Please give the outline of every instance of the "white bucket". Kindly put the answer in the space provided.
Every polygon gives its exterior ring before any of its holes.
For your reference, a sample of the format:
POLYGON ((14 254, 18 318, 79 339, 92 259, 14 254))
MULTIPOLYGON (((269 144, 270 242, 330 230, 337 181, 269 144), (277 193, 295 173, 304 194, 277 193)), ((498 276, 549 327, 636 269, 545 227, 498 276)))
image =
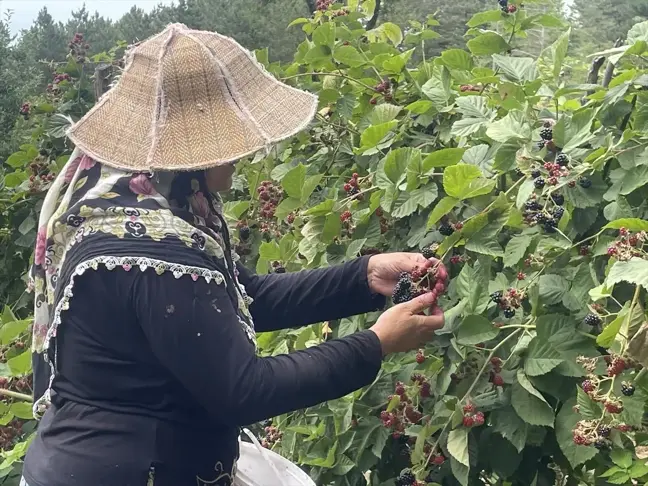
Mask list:
POLYGON ((244 429, 245 434, 252 440, 252 444, 240 441, 240 456, 237 463, 237 471, 234 483, 235 486, 316 486, 314 481, 302 470, 295 464, 276 453, 262 447, 254 435, 249 430, 244 429))

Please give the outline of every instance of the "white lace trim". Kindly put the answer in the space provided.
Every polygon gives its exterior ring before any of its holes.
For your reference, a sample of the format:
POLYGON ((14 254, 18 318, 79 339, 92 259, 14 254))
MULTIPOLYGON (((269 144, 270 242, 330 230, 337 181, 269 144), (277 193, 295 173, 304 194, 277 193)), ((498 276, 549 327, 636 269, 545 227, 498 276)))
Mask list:
MULTIPOLYGON (((69 309, 70 301, 73 296, 73 290, 75 277, 82 275, 88 270, 97 270, 100 265, 111 271, 118 267, 128 272, 134 268, 138 268, 143 272, 150 268, 160 275, 166 272, 172 272, 176 280, 188 274, 194 282, 201 278, 208 283, 214 282, 220 285, 226 280, 221 272, 204 268, 179 264, 143 257, 126 257, 100 256, 81 263, 77 266, 64 290, 63 294, 54 311, 52 323, 47 332, 44 343, 43 354, 45 360, 50 366, 50 379, 48 388, 41 398, 35 401, 33 408, 33 414, 37 419, 43 414, 51 402, 51 389, 55 374, 57 357, 55 352, 54 363, 49 360, 47 353, 51 339, 55 337, 61 321, 62 312, 69 309)), ((254 327, 239 316, 239 321, 248 338, 254 345, 256 350, 257 343, 254 327)), ((251 300, 244 291, 243 296, 247 304, 251 300)))

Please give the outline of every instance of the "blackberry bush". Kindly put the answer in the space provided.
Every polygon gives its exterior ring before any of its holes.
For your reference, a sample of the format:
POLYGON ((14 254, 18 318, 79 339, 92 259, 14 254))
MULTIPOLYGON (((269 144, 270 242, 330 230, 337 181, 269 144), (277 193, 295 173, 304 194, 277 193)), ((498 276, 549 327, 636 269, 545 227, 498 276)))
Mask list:
MULTIPOLYGON (((645 484, 648 479, 641 448, 646 446, 643 413, 648 392, 645 305, 648 282, 647 221, 648 174, 643 163, 648 139, 643 81, 648 73, 642 57, 647 24, 638 24, 618 50, 610 89, 572 81, 565 74, 570 33, 549 15, 534 15, 519 1, 500 0, 470 20, 465 49, 448 49, 435 59, 420 51, 437 36, 435 18, 409 23, 407 30, 387 21, 366 32, 376 2, 362 1, 343 4, 320 0, 313 15, 291 23, 306 36, 291 64, 268 63, 264 51, 256 54, 267 70, 290 85, 319 94, 320 104, 315 122, 304 132, 238 165, 233 190, 225 196, 224 211, 243 262, 260 273, 296 271, 341 263, 355 257, 390 251, 418 251, 447 265, 449 275, 421 272, 401 276, 394 292, 393 303, 406 302, 421 292, 435 292, 447 323, 423 349, 386 358, 375 382, 363 391, 276 419, 256 428, 264 445, 302 465, 319 485, 356 486, 405 484, 450 486, 480 484, 645 484), (532 29, 555 29, 556 42, 535 59, 526 54, 532 29)), ((52 107, 41 107, 41 100, 25 100, 19 122, 34 125, 21 150, 7 159, 2 184, 0 241, 21 260, 9 259, 12 273, 25 271, 34 235, 36 207, 69 153, 62 115, 80 115, 93 104, 76 70, 59 70, 44 95, 52 107)), ((29 360, 24 358, 29 337, 29 317, 21 283, 14 314, 4 311, 0 331, 1 353, 8 366, 0 366, 1 415, 12 432, 3 434, 3 470, 15 480, 34 423, 28 421, 29 360)), ((283 354, 372 326, 378 312, 259 336, 262 355, 283 354)), ((84 57, 79 69, 94 71, 82 38, 77 38, 69 55, 84 57)))

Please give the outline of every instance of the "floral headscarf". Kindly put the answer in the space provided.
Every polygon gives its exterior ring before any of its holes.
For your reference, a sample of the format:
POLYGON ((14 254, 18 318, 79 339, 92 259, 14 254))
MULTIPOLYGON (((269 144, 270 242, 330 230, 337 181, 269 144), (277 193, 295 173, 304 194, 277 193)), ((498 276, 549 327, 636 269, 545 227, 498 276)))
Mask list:
POLYGON ((239 320, 251 342, 256 346, 254 327, 248 308, 251 300, 238 280, 236 268, 237 255, 231 250, 227 228, 223 219, 220 197, 208 193, 202 173, 162 173, 158 174, 130 173, 103 165, 76 150, 54 182, 45 199, 41 212, 30 282, 35 294, 33 335, 34 391, 35 395, 34 414, 38 419, 50 404, 51 387, 57 368, 56 334, 62 319, 62 313, 72 305, 75 279, 86 271, 95 270, 101 265, 110 270, 170 272, 177 278, 203 279, 225 285, 238 311, 239 320))

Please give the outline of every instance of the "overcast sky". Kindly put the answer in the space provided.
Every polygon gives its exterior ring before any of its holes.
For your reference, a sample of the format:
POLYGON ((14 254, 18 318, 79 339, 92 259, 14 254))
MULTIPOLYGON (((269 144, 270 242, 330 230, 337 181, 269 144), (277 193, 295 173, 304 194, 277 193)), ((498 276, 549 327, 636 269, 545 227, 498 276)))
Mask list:
POLYGON ((158 3, 172 3, 167 0, 64 0, 0 0, 0 12, 13 11, 11 23, 11 29, 13 33, 18 33, 21 29, 28 28, 36 17, 40 9, 46 7, 55 20, 66 21, 69 17, 71 12, 80 8, 84 3, 91 12, 97 11, 106 18, 118 19, 134 5, 147 11, 152 10, 158 3))

